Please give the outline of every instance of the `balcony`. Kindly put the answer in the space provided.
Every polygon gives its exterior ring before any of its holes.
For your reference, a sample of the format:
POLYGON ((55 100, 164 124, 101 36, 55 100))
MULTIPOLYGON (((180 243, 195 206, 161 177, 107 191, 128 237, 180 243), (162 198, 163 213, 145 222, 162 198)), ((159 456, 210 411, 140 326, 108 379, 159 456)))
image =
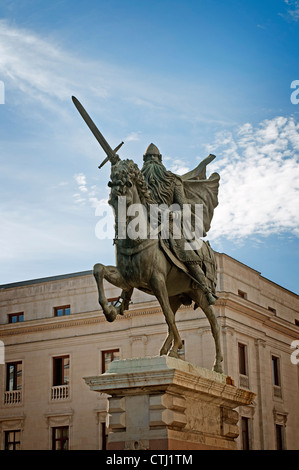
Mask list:
POLYGON ((15 390, 11 391, 6 391, 4 394, 4 404, 7 405, 13 405, 20 404, 22 400, 22 391, 20 390, 15 390))
POLYGON ((282 398, 282 393, 281 386, 277 385, 273 385, 273 393, 274 397, 281 398, 282 398))
POLYGON ((57 401, 64 400, 69 398, 69 386, 67 385, 61 385, 57 386, 52 386, 51 389, 51 400, 53 401, 57 401))
POLYGON ((249 378, 248 376, 243 374, 239 374, 239 384, 240 388, 250 389, 249 388, 249 378))

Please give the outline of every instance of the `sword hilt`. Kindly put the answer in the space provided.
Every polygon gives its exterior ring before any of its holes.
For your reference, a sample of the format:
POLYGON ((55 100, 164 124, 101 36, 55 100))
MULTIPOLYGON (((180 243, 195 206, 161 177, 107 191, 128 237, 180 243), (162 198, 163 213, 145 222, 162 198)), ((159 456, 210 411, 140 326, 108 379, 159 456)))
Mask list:
MULTIPOLYGON (((98 167, 100 170, 110 159, 110 158, 108 155, 105 159, 98 167)), ((115 155, 116 153, 121 147, 124 143, 125 142, 121 142, 114 150, 115 155)))

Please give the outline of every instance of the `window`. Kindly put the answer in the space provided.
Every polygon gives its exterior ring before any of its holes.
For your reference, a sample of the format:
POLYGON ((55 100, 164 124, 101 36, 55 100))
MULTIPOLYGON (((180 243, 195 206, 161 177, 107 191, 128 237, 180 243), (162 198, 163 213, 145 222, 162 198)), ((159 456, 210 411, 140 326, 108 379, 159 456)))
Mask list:
POLYGON ((283 426, 278 424, 275 425, 276 437, 276 449, 279 450, 283 450, 283 426))
POLYGON ((298 326, 299 326, 299 320, 297 319, 295 319, 295 325, 298 326))
POLYGON ((245 417, 242 417, 241 420, 241 431, 242 445, 242 449, 244 450, 248 450, 250 449, 249 432, 249 418, 245 417))
POLYGON ((21 361, 17 362, 7 363, 6 368, 6 391, 12 391, 21 390, 22 386, 22 362, 21 361))
POLYGON ((108 298, 107 301, 109 306, 112 305, 116 307, 118 307, 121 303, 119 299, 119 297, 115 297, 111 298, 108 298))
POLYGON ((9 431, 5 431, 5 450, 20 450, 20 430, 11 430, 9 431))
POLYGON ((280 387, 281 383, 280 382, 280 362, 279 357, 273 356, 272 357, 272 365, 273 381, 273 385, 276 386, 280 387))
POLYGON ((246 376, 248 375, 247 370, 247 346, 243 344, 239 343, 238 344, 238 348, 239 366, 239 373, 246 376))
POLYGON ((58 357, 54 357, 53 360, 53 386, 68 385, 69 381, 70 360, 69 356, 62 356, 58 357))
POLYGON ((65 305, 67 306, 54 307, 54 316, 59 316, 57 317, 68 315, 70 315, 70 305, 65 305))
POLYGON ((242 297, 243 299, 247 299, 247 293, 241 290, 238 290, 238 296, 242 297))
POLYGON ((102 351, 102 373, 106 372, 110 363, 114 360, 117 359, 121 358, 120 357, 119 349, 114 349, 112 350, 102 351))
POLYGON ((24 320, 24 312, 20 312, 18 313, 8 314, 8 322, 11 323, 23 322, 24 320))
POLYGON ((52 450, 68 450, 69 446, 69 427, 67 426, 59 426, 61 427, 56 427, 52 428, 52 450))
POLYGON ((108 430, 105 422, 102 422, 101 425, 101 450, 107 450, 107 446, 108 430))
POLYGON ((69 390, 70 368, 70 360, 69 356, 62 356, 58 357, 53 357, 53 385, 51 389, 51 400, 63 400, 69 398, 69 390))
POLYGON ((22 402, 22 361, 6 363, 6 384, 4 396, 4 405, 15 405, 22 402))
POLYGON ((247 348, 246 344, 238 343, 238 352, 239 372, 239 386, 242 388, 249 388, 248 366, 247 356, 247 348))
POLYGON ((276 314, 277 313, 275 308, 268 306, 268 310, 274 314, 275 316, 276 314))

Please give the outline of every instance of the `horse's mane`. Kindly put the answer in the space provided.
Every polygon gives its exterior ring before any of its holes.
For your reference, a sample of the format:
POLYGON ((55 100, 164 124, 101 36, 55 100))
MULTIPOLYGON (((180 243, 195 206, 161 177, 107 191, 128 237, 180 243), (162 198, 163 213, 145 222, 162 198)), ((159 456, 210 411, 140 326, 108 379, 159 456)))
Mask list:
POLYGON ((152 197, 151 192, 145 180, 143 175, 137 165, 133 160, 127 159, 125 160, 120 160, 117 164, 112 166, 111 175, 111 180, 108 184, 108 186, 113 187, 113 190, 117 196, 124 196, 126 193, 126 186, 135 184, 140 197, 141 203, 146 205, 154 203, 152 197))

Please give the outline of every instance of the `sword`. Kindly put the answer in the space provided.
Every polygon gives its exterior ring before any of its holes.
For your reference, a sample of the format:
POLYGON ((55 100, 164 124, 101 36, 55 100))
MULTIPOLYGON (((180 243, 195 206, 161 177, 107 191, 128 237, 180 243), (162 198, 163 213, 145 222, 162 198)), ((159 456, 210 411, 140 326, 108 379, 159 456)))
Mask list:
POLYGON ((107 161, 111 161, 112 164, 119 160, 119 156, 116 153, 123 144, 125 142, 122 142, 113 150, 108 143, 95 124, 79 101, 75 96, 72 96, 72 100, 78 111, 93 134, 107 155, 105 159, 98 168, 101 168, 107 161))

